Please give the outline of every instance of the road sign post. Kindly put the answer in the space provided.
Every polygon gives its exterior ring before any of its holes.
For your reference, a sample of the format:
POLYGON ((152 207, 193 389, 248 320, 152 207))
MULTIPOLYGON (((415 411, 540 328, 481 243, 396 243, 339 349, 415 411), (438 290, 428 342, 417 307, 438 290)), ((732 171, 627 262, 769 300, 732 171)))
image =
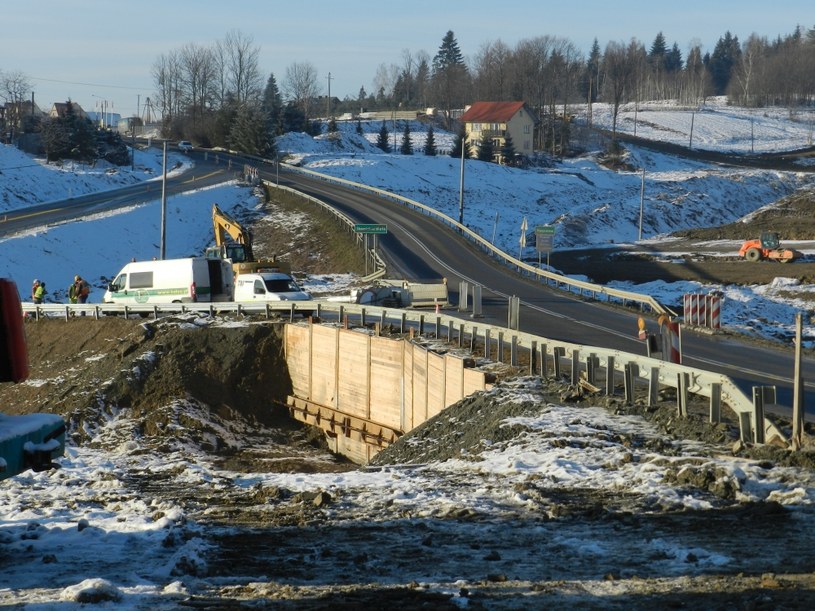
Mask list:
POLYGON ((541 260, 540 258, 541 252, 546 252, 547 256, 547 267, 549 267, 549 253, 553 250, 553 246, 555 231, 555 227, 550 225, 535 225, 536 249, 538 253, 539 267, 541 266, 541 260))
POLYGON ((370 234, 379 235, 388 233, 387 229, 387 225, 383 224, 354 224, 354 231, 357 233, 366 234, 370 234))

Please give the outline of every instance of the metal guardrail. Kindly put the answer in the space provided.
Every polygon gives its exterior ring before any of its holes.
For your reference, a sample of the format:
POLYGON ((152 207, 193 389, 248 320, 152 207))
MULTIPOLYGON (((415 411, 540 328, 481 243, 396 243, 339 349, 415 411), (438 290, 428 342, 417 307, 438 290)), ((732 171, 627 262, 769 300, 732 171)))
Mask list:
MULTIPOLYGON (((284 191, 308 201, 320 207, 325 211, 333 215, 340 223, 345 225, 351 233, 353 233, 358 244, 362 244, 363 236, 353 230, 355 222, 347 216, 328 204, 319 199, 301 192, 295 189, 269 181, 263 180, 264 185, 270 188, 275 188, 284 191)), ((379 254, 373 247, 367 251, 366 256, 370 257, 373 263, 374 271, 363 278, 362 281, 371 281, 385 276, 387 272, 386 266, 379 254)))
MULTIPOLYGON (((711 420, 716 418, 722 404, 727 405, 737 415, 743 439, 762 443, 776 438, 786 443, 786 436, 769 420, 765 418, 763 401, 755 401, 745 395, 729 376, 632 353, 560 341, 443 313, 377 307, 335 301, 315 300, 307 301, 248 303, 230 302, 143 304, 22 304, 23 313, 30 319, 61 318, 67 320, 84 314, 96 318, 113 315, 125 316, 138 315, 157 318, 176 314, 193 313, 206 316, 259 314, 267 318, 278 317, 294 321, 296 317, 313 315, 328 322, 333 318, 341 324, 353 316, 363 327, 373 323, 388 324, 404 333, 412 327, 422 334, 432 327, 436 337, 471 345, 480 340, 490 347, 494 341, 500 361, 509 349, 511 366, 517 364, 519 352, 525 351, 529 354, 530 372, 545 374, 547 362, 552 362, 557 376, 562 365, 569 362, 572 382, 577 385, 582 370, 591 383, 591 371, 605 369, 607 381, 614 382, 615 374, 621 374, 628 394, 634 384, 647 385, 650 405, 656 403, 659 386, 668 387, 676 391, 679 415, 687 415, 687 394, 694 394, 710 399, 711 420)), ((606 394, 613 394, 613 387, 609 387, 606 394)))
POLYGON ((659 302, 652 296, 608 287, 567 277, 562 275, 535 267, 516 258, 496 247, 484 238, 465 226, 447 215, 419 202, 384 190, 288 164, 283 164, 290 170, 300 172, 324 180, 367 191, 398 202, 440 220, 474 242, 485 252, 522 272, 559 287, 561 285, 578 291, 581 296, 587 293, 593 297, 604 296, 609 300, 615 298, 625 302, 640 303, 641 310, 647 307, 657 314, 667 314, 673 317, 677 314, 659 302))

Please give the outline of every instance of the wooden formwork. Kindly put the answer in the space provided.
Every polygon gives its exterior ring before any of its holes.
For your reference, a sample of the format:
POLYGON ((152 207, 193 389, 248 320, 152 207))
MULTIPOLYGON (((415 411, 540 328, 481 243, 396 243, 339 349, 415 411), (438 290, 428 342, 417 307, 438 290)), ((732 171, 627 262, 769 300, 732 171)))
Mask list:
POLYGON ((403 434, 470 394, 486 388, 486 378, 483 372, 466 368, 464 359, 454 355, 438 355, 402 338, 394 339, 373 335, 364 330, 354 330, 318 325, 296 325, 288 324, 285 335, 285 353, 293 390, 288 402, 292 415, 299 420, 320 427, 325 431, 334 450, 358 462, 366 462, 377 452, 403 434))

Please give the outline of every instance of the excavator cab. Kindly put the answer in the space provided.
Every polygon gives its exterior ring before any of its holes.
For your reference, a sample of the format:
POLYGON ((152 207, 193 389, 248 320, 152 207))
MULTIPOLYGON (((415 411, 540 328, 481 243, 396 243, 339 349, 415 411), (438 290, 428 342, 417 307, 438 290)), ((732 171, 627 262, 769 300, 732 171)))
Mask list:
POLYGON ((774 232, 767 231, 763 231, 760 237, 761 247, 765 249, 778 249, 780 246, 780 241, 778 233, 774 232))

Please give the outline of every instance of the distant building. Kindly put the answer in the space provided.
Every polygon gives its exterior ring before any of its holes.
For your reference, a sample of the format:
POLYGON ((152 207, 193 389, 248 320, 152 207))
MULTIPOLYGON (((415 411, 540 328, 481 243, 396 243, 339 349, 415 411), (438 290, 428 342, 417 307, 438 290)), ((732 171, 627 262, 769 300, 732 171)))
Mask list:
POLYGON ((518 155, 528 156, 532 154, 535 130, 538 121, 525 102, 517 101, 515 102, 476 102, 466 109, 460 120, 464 125, 468 146, 478 148, 486 138, 492 141, 494 153, 493 157, 499 164, 508 161, 502 158, 502 151, 509 133, 515 152, 518 155))
POLYGON ((48 116, 51 118, 65 118, 69 104, 73 110, 73 112, 78 118, 88 119, 88 116, 79 104, 75 102, 67 101, 69 102, 57 102, 53 104, 48 116))

